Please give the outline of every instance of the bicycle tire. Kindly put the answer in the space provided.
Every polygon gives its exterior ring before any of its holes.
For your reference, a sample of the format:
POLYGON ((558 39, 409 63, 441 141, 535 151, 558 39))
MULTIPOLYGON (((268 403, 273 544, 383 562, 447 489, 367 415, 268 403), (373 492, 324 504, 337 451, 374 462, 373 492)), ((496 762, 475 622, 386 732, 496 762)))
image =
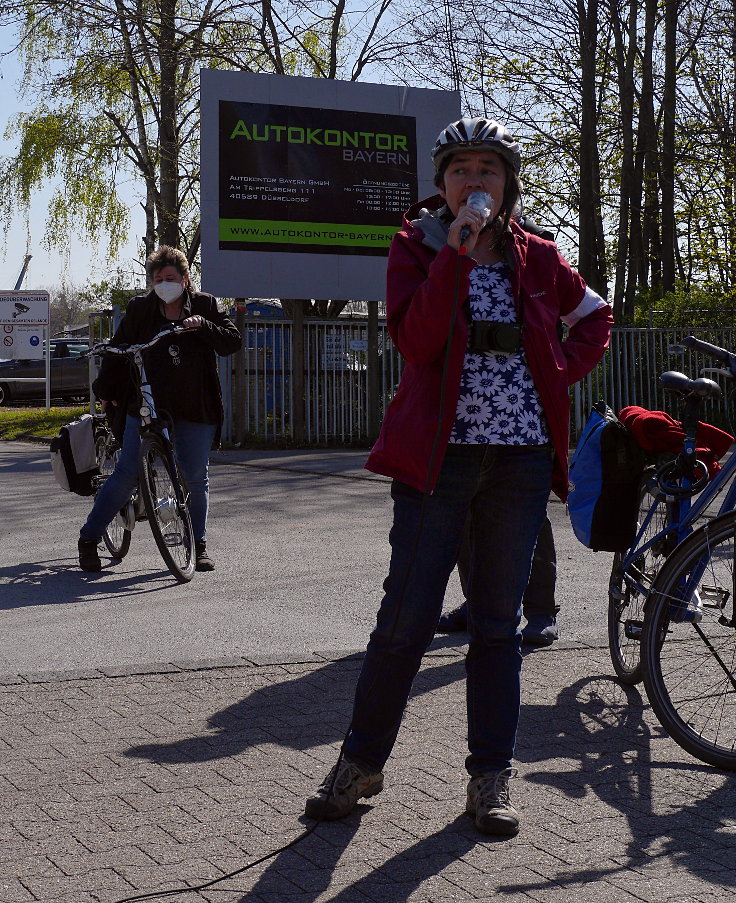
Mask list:
POLYGON ((650 593, 642 636, 642 665, 645 688, 654 713, 671 738, 694 757, 721 769, 736 772, 736 616, 734 594, 736 535, 736 513, 728 512, 702 526, 680 544, 662 568, 650 593))
MULTIPOLYGON (((609 585, 609 595, 607 619, 608 644, 614 670, 619 680, 626 685, 637 685, 642 679, 641 654, 640 648, 646 598, 664 558, 664 544, 657 543, 632 560, 628 568, 629 582, 625 578, 623 563, 631 551, 615 552, 609 585), (642 586, 643 592, 632 585, 633 580, 642 586)), ((666 504, 657 498, 657 491, 652 481, 656 473, 656 468, 650 467, 643 473, 639 490, 639 527, 643 522, 651 507, 657 505, 645 532, 637 541, 640 546, 662 531, 666 524, 666 504)))
POLYGON ((179 582, 187 582, 191 580, 195 570, 194 535, 182 481, 178 469, 172 474, 166 449, 162 440, 155 436, 143 436, 139 458, 139 473, 140 487, 152 534, 161 555, 169 570, 179 582))
MULTIPOLYGON (((98 429, 95 444, 96 457, 101 477, 105 478, 111 474, 114 469, 120 450, 117 441, 110 430, 105 427, 98 429)), ((124 526, 117 512, 115 516, 105 529, 102 538, 107 549, 113 559, 122 560, 128 552, 131 544, 131 531, 124 526)))

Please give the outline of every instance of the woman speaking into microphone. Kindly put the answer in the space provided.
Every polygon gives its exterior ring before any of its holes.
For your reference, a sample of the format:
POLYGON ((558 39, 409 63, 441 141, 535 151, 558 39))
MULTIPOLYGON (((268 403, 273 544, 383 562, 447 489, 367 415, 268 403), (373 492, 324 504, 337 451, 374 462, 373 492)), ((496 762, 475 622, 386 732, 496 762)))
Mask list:
POLYGON ((448 579, 455 565, 466 519, 470 517, 469 647, 466 659, 468 740, 466 810, 484 834, 516 834, 520 819, 508 793, 520 707, 521 604, 551 488, 564 498, 567 490, 568 387, 595 367, 608 344, 612 318, 609 305, 589 288, 551 242, 525 232, 514 219, 520 211, 520 147, 505 127, 483 118, 464 118, 445 127, 432 150, 439 195, 411 207, 391 245, 387 277, 387 326, 405 361, 402 378, 366 467, 392 478, 394 517, 390 537, 392 554, 383 597, 357 685, 352 721, 338 762, 305 809, 307 816, 336 819, 350 812, 358 800, 383 790, 383 769, 393 747, 413 681, 438 622, 448 579), (557 325, 560 318, 570 328, 566 339, 559 339, 557 325))

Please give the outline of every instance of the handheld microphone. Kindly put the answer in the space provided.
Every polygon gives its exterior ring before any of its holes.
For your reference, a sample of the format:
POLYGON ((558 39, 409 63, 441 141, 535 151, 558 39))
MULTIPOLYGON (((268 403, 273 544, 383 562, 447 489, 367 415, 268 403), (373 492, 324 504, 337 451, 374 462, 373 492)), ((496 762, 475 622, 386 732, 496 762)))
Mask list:
MULTIPOLYGON (((480 212, 484 219, 484 226, 491 213, 491 197, 486 192, 480 191, 474 191, 467 197, 466 205, 480 212)), ((471 232, 471 227, 467 225, 461 228, 460 238, 461 246, 465 244, 471 232)))

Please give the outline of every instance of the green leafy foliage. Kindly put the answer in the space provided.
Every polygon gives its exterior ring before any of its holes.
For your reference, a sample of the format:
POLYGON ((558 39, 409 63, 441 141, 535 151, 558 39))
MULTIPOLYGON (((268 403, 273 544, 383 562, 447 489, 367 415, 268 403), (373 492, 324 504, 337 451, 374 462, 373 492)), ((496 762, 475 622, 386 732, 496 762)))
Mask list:
POLYGON ((662 296, 652 291, 641 292, 637 300, 635 317, 633 325, 639 327, 732 327, 736 321, 736 288, 725 292, 713 286, 699 287, 678 285, 675 290, 662 296))

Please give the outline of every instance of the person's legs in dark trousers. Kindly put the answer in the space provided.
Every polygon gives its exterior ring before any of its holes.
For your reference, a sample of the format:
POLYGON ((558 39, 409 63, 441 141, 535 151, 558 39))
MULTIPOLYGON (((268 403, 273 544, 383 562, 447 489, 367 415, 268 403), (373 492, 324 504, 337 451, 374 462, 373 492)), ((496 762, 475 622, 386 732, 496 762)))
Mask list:
POLYGON ((474 499, 471 514, 468 600, 470 643, 466 658, 468 743, 469 753, 465 764, 470 777, 467 788, 466 813, 474 819, 477 828, 484 833, 511 835, 518 833, 520 817, 510 799, 509 782, 516 772, 511 768, 520 709, 521 635, 519 630, 523 593, 528 582, 536 539, 545 513, 551 479, 552 457, 549 449, 501 446, 488 449, 486 478, 474 499))
POLYGON ((559 638, 556 618, 559 608, 555 600, 555 595, 557 568, 556 552, 550 519, 546 515, 537 539, 529 582, 525 591, 523 602, 523 614, 527 621, 522 633, 524 642, 529 645, 544 646, 550 645, 559 638))
MULTIPOLYGON (((487 532, 491 542, 503 543, 503 557, 482 555, 481 564, 473 560, 478 579, 471 584, 471 604, 476 620, 467 662, 469 743, 468 771, 477 779, 496 778, 511 762, 518 720, 519 696, 521 598, 528 578, 535 540, 544 513, 551 477, 551 453, 545 448, 466 446, 449 446, 436 491, 426 496, 402 484, 393 483, 394 521, 390 536, 392 555, 384 596, 366 654, 356 690, 352 722, 344 744, 342 768, 336 766, 305 809, 310 817, 338 818, 350 812, 359 798, 371 796, 383 789, 382 769, 393 748, 411 687, 435 628, 450 574, 454 566, 468 512, 473 505, 473 530, 484 538, 476 546, 485 548, 487 532)), ((481 823, 477 825, 490 833, 513 833, 506 828, 481 823)))
POLYGON ((140 445, 139 427, 141 421, 128 415, 126 419, 121 449, 113 473, 109 475, 95 496, 93 506, 84 525, 81 529, 78 542, 79 563, 82 570, 93 572, 100 571, 102 566, 97 547, 106 528, 121 508, 126 504, 137 484, 138 478, 138 453, 140 445))
POLYGON ((206 531, 208 511, 209 491, 208 469, 210 452, 217 428, 215 424, 196 423, 184 420, 176 420, 174 424, 174 434, 175 454, 189 493, 189 507, 195 541, 206 543, 206 531))
POLYGON ((381 770, 392 749, 414 678, 433 635, 450 575, 455 565, 463 529, 477 483, 484 449, 480 446, 449 445, 437 487, 429 496, 396 481, 392 486, 394 520, 389 538, 392 550, 388 576, 384 583, 385 594, 378 613, 376 627, 371 635, 357 687, 352 723, 344 749, 347 757, 376 772, 381 770))
POLYGON ((471 508, 470 549, 471 562, 468 600, 470 644, 466 661, 467 679, 469 756, 465 764, 471 776, 504 770, 510 767, 513 754, 520 703, 521 638, 519 630, 522 598, 529 578, 535 542, 545 515, 552 470, 551 451, 546 448, 518 446, 489 446, 480 486, 471 508))
MULTIPOLYGON (((549 518, 546 514, 536 542, 529 581, 523 597, 523 613, 528 622, 521 634, 525 642, 535 645, 548 645, 557 639, 556 614, 560 610, 555 600, 556 574, 556 553, 552 528, 549 518)), ((457 562, 458 573, 465 602, 441 617, 438 624, 437 632, 454 632, 467 630, 468 593, 470 561, 469 522, 465 528, 457 562)))

